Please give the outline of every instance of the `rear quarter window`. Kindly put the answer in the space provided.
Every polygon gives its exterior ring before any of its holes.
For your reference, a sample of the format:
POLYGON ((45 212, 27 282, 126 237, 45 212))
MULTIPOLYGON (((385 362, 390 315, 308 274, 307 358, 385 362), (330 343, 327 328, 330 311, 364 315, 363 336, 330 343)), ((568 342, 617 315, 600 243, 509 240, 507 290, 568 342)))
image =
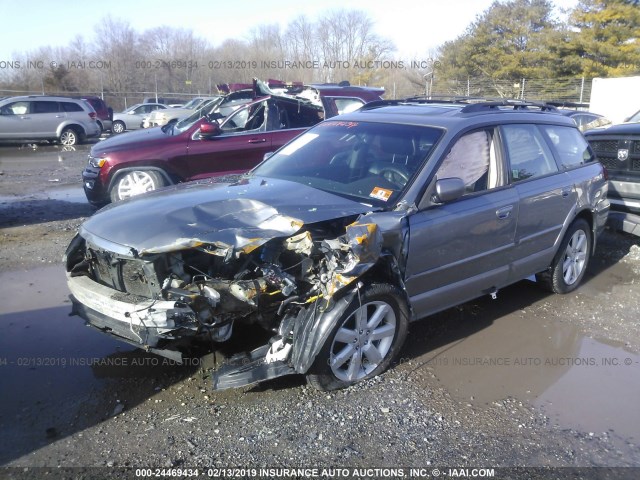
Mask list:
POLYGON ((70 102, 61 102, 60 104, 62 108, 63 111, 68 112, 82 112, 83 110, 81 106, 76 103, 70 102))
POLYGON ((541 130, 552 145, 556 152, 560 165, 564 169, 568 169, 577 167, 594 161, 595 157, 588 143, 579 131, 574 128, 558 126, 541 126, 541 130))

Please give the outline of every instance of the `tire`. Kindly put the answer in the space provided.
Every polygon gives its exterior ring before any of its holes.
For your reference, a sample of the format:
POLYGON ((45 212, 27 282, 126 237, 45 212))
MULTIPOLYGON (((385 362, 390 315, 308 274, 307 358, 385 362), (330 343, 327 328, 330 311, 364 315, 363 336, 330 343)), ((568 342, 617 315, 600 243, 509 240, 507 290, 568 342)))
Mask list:
POLYGON ((103 134, 104 130, 103 124, 99 121, 97 122, 99 129, 99 134, 96 136, 100 137, 103 134))
POLYGON ((126 130, 126 126, 124 122, 117 120, 119 121, 114 121, 112 124, 112 131, 114 134, 118 134, 122 133, 126 130))
POLYGON ((576 289, 582 281, 588 266, 592 247, 591 231, 588 223, 583 219, 577 219, 571 224, 564 237, 557 254, 548 270, 536 275, 536 279, 545 289, 558 294, 566 294, 576 289))
POLYGON ((62 132, 59 139, 60 144, 67 146, 74 146, 80 143, 80 136, 77 131, 72 128, 65 128, 62 132))
POLYGON ((155 190, 165 185, 166 183, 163 177, 157 172, 145 170, 137 170, 133 171, 129 171, 117 177, 110 190, 110 197, 112 202, 120 201, 137 195, 155 190))
POLYGON ((314 362, 307 376, 308 382, 317 389, 326 391, 344 388, 354 383, 372 378, 386 370, 401 348, 407 335, 409 317, 408 308, 400 291, 394 286, 387 284, 372 284, 366 286, 354 299, 335 326, 314 362), (359 322, 362 328, 357 328, 359 322))

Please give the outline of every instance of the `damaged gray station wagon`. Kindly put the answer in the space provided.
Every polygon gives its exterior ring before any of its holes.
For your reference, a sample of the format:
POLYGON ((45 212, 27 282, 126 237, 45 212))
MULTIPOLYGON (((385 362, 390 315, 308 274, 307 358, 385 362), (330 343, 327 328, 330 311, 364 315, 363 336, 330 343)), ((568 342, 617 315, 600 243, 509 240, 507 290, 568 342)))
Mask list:
POLYGON ((310 383, 322 389, 338 389, 384 372, 403 345, 410 322, 483 295, 494 295, 502 287, 532 276, 549 290, 563 294, 574 290, 581 281, 609 211, 605 173, 573 121, 545 105, 517 102, 439 102, 409 100, 372 102, 357 111, 325 121, 290 142, 234 184, 189 183, 146 194, 103 209, 86 221, 64 255, 74 312, 96 328, 152 352, 178 359, 181 349, 200 336, 218 343, 229 339, 240 322, 261 325, 272 337, 265 345, 241 357, 233 357, 214 373, 214 389, 237 387, 288 374, 306 374, 310 383))

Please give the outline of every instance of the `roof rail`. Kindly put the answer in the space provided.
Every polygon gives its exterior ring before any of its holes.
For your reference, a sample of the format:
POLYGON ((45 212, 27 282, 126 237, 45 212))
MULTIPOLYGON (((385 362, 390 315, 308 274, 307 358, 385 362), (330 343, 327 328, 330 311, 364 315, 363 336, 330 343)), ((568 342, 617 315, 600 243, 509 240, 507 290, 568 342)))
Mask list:
POLYGON ((359 110, 369 110, 380 107, 387 106, 394 106, 406 104, 449 104, 462 106, 461 113, 468 113, 497 110, 500 109, 504 111, 506 107, 512 107, 513 110, 524 110, 537 109, 540 111, 552 112, 557 110, 556 106, 552 103, 538 102, 510 99, 489 99, 481 97, 451 96, 443 96, 439 97, 433 96, 415 96, 401 99, 372 101, 362 106, 359 110))
POLYGON ((504 112, 504 107, 512 107, 513 110, 530 110, 532 107, 541 110, 539 111, 554 112, 558 110, 555 106, 542 102, 533 102, 518 100, 494 100, 490 101, 487 101, 469 104, 461 109, 461 113, 469 113, 487 111, 502 109, 504 112))
POLYGON ((384 100, 378 100, 367 103, 360 108, 360 110, 367 110, 384 106, 394 106, 406 104, 467 104, 467 98, 449 97, 429 97, 415 96, 402 99, 384 100))

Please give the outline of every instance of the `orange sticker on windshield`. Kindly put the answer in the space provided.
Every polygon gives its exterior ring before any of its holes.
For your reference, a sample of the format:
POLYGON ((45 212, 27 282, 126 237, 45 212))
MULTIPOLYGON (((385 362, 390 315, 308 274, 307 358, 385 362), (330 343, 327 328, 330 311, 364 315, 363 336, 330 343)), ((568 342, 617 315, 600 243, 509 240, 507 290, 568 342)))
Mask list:
POLYGON ((372 191, 369 196, 387 202, 393 193, 393 191, 391 190, 386 189, 378 187, 374 187, 372 191))

